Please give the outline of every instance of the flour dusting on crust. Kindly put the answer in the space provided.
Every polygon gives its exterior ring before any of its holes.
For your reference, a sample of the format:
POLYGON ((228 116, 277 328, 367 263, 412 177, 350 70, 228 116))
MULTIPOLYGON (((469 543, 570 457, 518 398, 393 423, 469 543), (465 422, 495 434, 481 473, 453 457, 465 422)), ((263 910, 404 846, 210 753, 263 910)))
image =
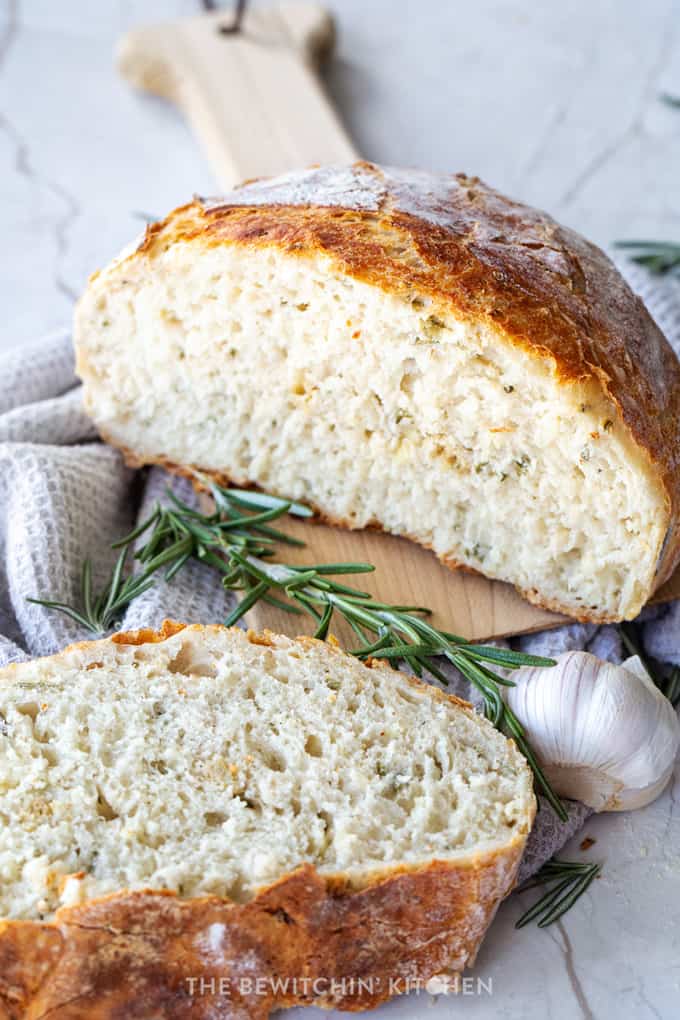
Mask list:
POLYGON ((368 212, 379 210, 387 192, 386 183, 380 171, 369 164, 362 163, 353 165, 331 165, 294 171, 269 179, 259 179, 245 184, 221 197, 201 199, 203 206, 208 211, 235 206, 261 206, 268 205, 336 207, 368 212))

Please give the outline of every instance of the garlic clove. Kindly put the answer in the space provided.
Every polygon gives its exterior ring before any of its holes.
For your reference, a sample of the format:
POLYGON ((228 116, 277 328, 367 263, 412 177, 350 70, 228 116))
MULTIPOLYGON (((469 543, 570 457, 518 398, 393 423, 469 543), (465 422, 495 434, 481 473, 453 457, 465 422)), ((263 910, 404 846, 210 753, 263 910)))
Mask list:
POLYGON ((637 656, 618 666, 584 652, 570 652, 561 655, 556 666, 547 669, 521 668, 511 675, 517 686, 506 689, 506 700, 522 724, 540 762, 553 786, 560 795, 581 801, 599 811, 626 810, 644 806, 660 794, 671 776, 680 743, 680 722, 671 704, 655 686, 637 656))
POLYGON ((616 796, 612 805, 602 809, 610 811, 619 811, 632 810, 643 807, 657 799, 666 787, 673 773, 673 766, 656 781, 649 784, 645 787, 623 790, 616 796))
POLYGON ((543 769, 553 788, 560 795, 586 804, 598 812, 616 810, 623 790, 622 783, 594 768, 589 766, 543 765, 543 769))

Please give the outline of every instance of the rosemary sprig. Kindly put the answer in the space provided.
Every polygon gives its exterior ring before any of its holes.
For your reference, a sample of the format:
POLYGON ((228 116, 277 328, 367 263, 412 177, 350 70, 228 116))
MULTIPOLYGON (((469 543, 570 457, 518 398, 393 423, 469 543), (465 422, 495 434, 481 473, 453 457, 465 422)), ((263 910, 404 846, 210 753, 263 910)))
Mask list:
POLYGON ((311 516, 309 508, 266 494, 220 487, 204 478, 199 479, 212 493, 216 509, 211 514, 203 513, 186 504, 169 489, 170 506, 156 505, 148 518, 113 547, 121 550, 109 582, 95 598, 92 593, 90 563, 84 565, 81 589, 81 610, 54 600, 35 599, 29 600, 69 615, 92 633, 102 633, 119 620, 130 601, 153 585, 158 574, 170 581, 191 558, 198 560, 220 571, 225 589, 244 593, 239 603, 225 622, 232 626, 257 602, 264 599, 286 610, 312 616, 316 622, 315 637, 326 639, 336 613, 348 623, 359 641, 351 653, 363 660, 381 658, 396 666, 404 660, 419 677, 426 671, 445 684, 449 682, 435 661, 443 657, 456 667, 482 695, 485 714, 495 726, 512 737, 532 768, 538 786, 562 821, 567 819, 565 808, 546 778, 526 738, 522 725, 502 697, 501 688, 514 684, 491 667, 512 670, 524 665, 551 666, 554 660, 497 648, 471 644, 460 636, 435 628, 424 618, 430 611, 422 607, 392 605, 375 600, 370 594, 338 581, 335 576, 373 572, 371 563, 343 563, 297 566, 270 561, 277 543, 303 544, 271 526, 271 522, 286 514, 311 516), (124 576, 128 550, 143 537, 144 541, 134 555, 140 566, 139 572, 124 576))
POLYGON ((262 494, 255 503, 252 494, 218 490, 216 486, 213 495, 221 500, 220 508, 215 514, 206 516, 178 500, 169 489, 168 493, 173 505, 169 507, 156 504, 150 515, 135 529, 112 545, 120 551, 110 576, 103 589, 95 596, 92 590, 92 567, 89 559, 84 560, 81 577, 80 609, 59 601, 33 598, 27 601, 64 613, 94 635, 102 634, 118 623, 129 603, 156 583, 156 575, 162 568, 167 567, 164 578, 169 581, 193 557, 197 556, 204 545, 222 545, 229 534, 234 545, 260 555, 268 554, 267 546, 277 541, 298 544, 296 540, 279 531, 266 527, 265 522, 289 513, 298 516, 311 516, 311 511, 306 507, 262 494), (134 556, 143 567, 138 573, 126 575, 125 570, 130 550, 134 543, 151 529, 151 535, 134 556), (241 506, 260 506, 260 512, 243 514, 241 506))
POLYGON ((601 872, 602 866, 596 863, 573 862, 563 861, 554 858, 549 861, 529 880, 520 887, 519 892, 523 892, 538 886, 549 885, 548 891, 517 920, 515 927, 519 929, 536 919, 538 926, 544 928, 560 919, 586 891, 597 875, 601 872))
POLYGON ((680 243, 660 241, 632 240, 615 241, 615 247, 626 251, 634 262, 643 266, 653 273, 661 275, 667 274, 675 275, 680 273, 680 243))
POLYGON ((617 625, 624 646, 630 655, 638 656, 653 683, 671 703, 675 708, 680 702, 680 667, 676 665, 672 667, 668 675, 664 676, 655 669, 645 655, 641 647, 634 624, 625 623, 617 625))
POLYGON ((81 581, 81 595, 82 611, 67 604, 56 601, 28 598, 29 602, 36 603, 63 613, 92 633, 100 634, 111 628, 119 619, 128 603, 154 585, 153 570, 145 571, 135 575, 124 576, 128 550, 124 547, 117 559, 108 582, 99 594, 94 597, 92 591, 91 563, 88 559, 83 562, 81 581))

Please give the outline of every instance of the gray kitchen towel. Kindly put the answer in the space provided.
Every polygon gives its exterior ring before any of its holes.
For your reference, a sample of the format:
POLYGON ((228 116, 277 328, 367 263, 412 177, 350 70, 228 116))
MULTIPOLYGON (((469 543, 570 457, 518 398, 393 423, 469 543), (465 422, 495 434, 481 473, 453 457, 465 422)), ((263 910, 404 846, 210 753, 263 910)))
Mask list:
MULTIPOLYGON (((38 655, 52 654, 70 642, 88 637, 79 626, 65 616, 26 601, 30 597, 47 597, 78 605, 81 567, 84 558, 92 559, 95 585, 103 584, 116 556, 109 546, 142 519, 155 500, 163 500, 169 484, 188 501, 194 498, 187 481, 171 478, 160 468, 136 473, 126 467, 119 452, 101 443, 81 407, 80 392, 74 370, 70 334, 65 331, 29 347, 13 349, 0 357, 0 665, 38 655)), ((214 570, 193 562, 170 583, 162 582, 133 601, 120 624, 124 630, 157 625, 166 617, 201 623, 221 621, 227 616, 234 597, 224 591, 214 570)), ((621 661, 623 653, 616 628, 576 624, 517 639, 517 647, 539 654, 556 654, 567 649, 584 648, 613 661, 621 661)), ((571 803, 568 823, 562 824, 543 802, 522 863, 521 879, 534 872, 580 828, 590 811, 581 804, 571 803)), ((676 349, 680 352, 680 281, 657 280, 634 265, 621 266, 676 349)), ((667 663, 680 663, 680 602, 647 613, 642 630, 647 653, 667 663)), ((474 694, 458 675, 451 677, 453 690, 474 701, 474 694)))

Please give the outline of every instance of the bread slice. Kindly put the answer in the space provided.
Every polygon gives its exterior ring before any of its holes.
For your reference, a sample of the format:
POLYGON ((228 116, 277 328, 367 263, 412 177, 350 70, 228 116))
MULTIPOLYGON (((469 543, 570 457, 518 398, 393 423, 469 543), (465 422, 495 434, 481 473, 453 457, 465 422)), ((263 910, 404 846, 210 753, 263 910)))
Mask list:
POLYGON ((364 1009, 408 987, 395 979, 423 980, 470 964, 499 902, 511 888, 535 811, 531 772, 516 748, 463 702, 380 664, 365 665, 328 643, 232 629, 166 624, 160 633, 141 631, 73 646, 55 656, 0 670, 0 917, 0 1016, 92 1017, 264 1016, 273 1008, 306 1002, 364 1009), (229 980, 236 996, 246 976, 261 977, 266 990, 241 1012, 219 1012, 214 995, 201 1004, 189 994, 192 978, 229 980), (303 987, 302 978, 319 979, 316 989, 303 987))
POLYGON ((354 528, 376 526, 430 546, 443 561, 511 582, 531 601, 588 621, 631 619, 677 563, 680 550, 680 370, 675 355, 638 300, 603 253, 545 215, 504 198, 475 179, 390 170, 361 162, 352 167, 319 168, 247 185, 218 201, 196 200, 149 228, 143 240, 91 281, 77 311, 75 333, 86 407, 106 439, 126 450, 132 463, 161 462, 311 502, 326 519, 354 528))

